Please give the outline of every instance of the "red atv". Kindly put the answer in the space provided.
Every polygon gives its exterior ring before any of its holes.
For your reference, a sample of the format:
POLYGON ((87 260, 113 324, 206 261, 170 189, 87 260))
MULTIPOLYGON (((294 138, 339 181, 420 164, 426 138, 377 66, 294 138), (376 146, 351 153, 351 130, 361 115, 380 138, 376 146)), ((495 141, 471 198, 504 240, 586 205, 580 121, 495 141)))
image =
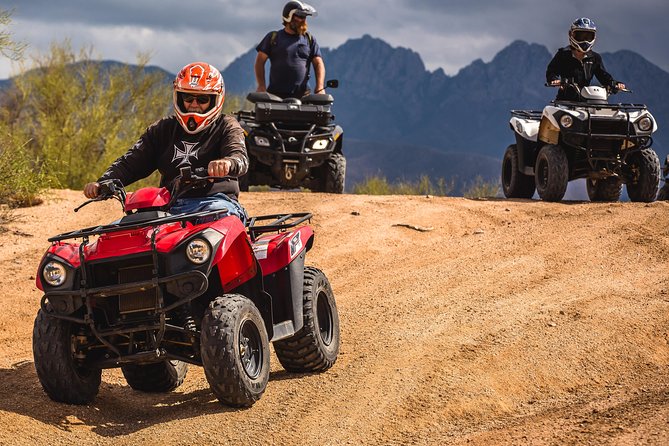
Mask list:
POLYGON ((127 195, 121 184, 111 181, 101 183, 101 196, 82 204, 113 198, 121 201, 125 215, 111 224, 86 228, 49 238, 52 244, 40 262, 36 282, 44 294, 34 325, 33 344, 35 366, 40 383, 51 400, 73 404, 86 404, 93 401, 99 390, 102 369, 120 367, 130 387, 143 392, 167 392, 179 387, 185 377, 189 363, 203 367, 212 391, 223 404, 241 407, 250 406, 262 396, 270 375, 269 341, 274 342, 274 349, 281 364, 290 372, 318 372, 328 370, 337 359, 339 348, 339 319, 332 288, 322 270, 304 266, 306 252, 313 246, 314 232, 304 223, 312 217, 306 213, 254 217, 246 227, 226 211, 210 211, 173 215, 166 211, 179 196, 220 178, 194 175, 185 167, 171 192, 164 188, 146 188, 127 195), (80 243, 66 240, 81 239, 80 243))

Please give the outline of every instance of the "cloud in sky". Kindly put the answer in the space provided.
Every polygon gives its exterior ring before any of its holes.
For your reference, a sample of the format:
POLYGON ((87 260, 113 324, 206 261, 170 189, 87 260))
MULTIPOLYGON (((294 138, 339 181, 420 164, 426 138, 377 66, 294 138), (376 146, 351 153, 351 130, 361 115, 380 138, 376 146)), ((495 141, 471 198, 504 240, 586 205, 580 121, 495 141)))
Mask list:
MULTIPOLYGON (((465 2, 442 0, 314 0, 310 3, 318 9, 320 15, 309 20, 311 30, 323 47, 335 48, 347 40, 367 34, 383 39, 393 46, 402 46, 418 52, 429 70, 443 68, 446 73, 453 74, 476 59, 490 60, 497 52, 516 39, 544 45, 552 52, 567 44, 567 29, 573 19, 589 15, 598 25, 597 51, 631 49, 669 72, 669 54, 664 46, 669 39, 669 29, 665 23, 669 13, 669 3, 665 0, 564 0, 560 2, 538 2, 534 0, 476 0, 465 2)), ((175 73, 181 66, 195 60, 205 60, 223 69, 237 57, 254 47, 267 31, 281 28, 280 17, 285 0, 191 0, 187 2, 172 0, 21 0, 0 0, 0 9, 13 10, 11 31, 15 39, 28 43, 32 51, 46 52, 50 44, 68 38, 75 49, 91 46, 100 58, 134 63, 138 52, 151 53, 151 63, 175 73)), ((8 60, 0 58, 0 78, 11 76, 12 68, 8 60)))

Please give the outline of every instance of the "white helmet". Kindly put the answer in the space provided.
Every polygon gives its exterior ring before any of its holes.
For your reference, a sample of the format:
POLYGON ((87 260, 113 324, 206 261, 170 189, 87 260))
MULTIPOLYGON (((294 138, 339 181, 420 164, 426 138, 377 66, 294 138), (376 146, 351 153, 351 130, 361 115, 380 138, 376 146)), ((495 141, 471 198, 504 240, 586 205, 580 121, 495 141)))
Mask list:
POLYGON ((575 20, 570 27, 569 36, 570 46, 575 49, 581 52, 587 52, 591 50, 594 44, 596 36, 596 25, 590 18, 583 17, 575 20))

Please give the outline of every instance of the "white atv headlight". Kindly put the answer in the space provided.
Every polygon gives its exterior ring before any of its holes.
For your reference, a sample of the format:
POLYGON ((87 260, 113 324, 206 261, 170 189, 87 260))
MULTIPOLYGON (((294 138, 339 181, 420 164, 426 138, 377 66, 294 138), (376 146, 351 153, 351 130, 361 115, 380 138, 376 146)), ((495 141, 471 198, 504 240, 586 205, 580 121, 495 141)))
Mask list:
POLYGON ((66 269, 62 263, 55 261, 49 261, 44 267, 42 273, 43 277, 47 284, 51 286, 58 286, 62 285, 65 281, 67 277, 67 273, 66 269))
POLYGON ((644 116, 637 121, 638 128, 642 131, 646 132, 651 130, 653 126, 653 122, 651 118, 648 116, 644 116))
POLYGON ((259 136, 255 136, 254 139, 255 143, 257 146, 268 147, 270 146, 270 142, 268 138, 267 137, 259 136))
POLYGON ((566 114, 560 118, 560 123, 562 127, 567 128, 571 127, 573 123, 573 119, 570 115, 566 114))
POLYGON ((327 148, 329 144, 329 140, 327 139, 317 139, 312 145, 312 149, 315 150, 323 150, 327 148))
POLYGON ((202 239, 196 238, 189 242, 186 248, 186 255, 190 261, 196 264, 202 264, 208 261, 210 257, 211 253, 211 249, 210 245, 206 241, 202 239))

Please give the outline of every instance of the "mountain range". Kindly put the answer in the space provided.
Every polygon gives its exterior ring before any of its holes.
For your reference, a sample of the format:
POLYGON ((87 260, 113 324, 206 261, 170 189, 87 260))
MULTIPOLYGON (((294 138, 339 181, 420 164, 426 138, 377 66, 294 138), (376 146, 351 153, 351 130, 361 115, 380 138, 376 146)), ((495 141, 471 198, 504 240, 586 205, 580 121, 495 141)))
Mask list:
MULTIPOLYGON (((391 180, 401 179, 414 180, 424 173, 434 178, 456 179, 460 186, 477 176, 497 180, 502 156, 507 145, 513 142, 513 135, 508 125, 511 109, 540 109, 555 96, 555 90, 544 86, 546 67, 552 56, 545 46, 515 40, 488 62, 477 59, 451 77, 439 69, 432 71, 427 70, 419 54, 409 48, 393 47, 381 39, 366 35, 360 38, 351 39, 335 49, 322 48, 328 79, 339 79, 339 89, 329 91, 335 98, 334 110, 336 122, 344 128, 344 153, 348 159, 347 174, 348 187, 370 175, 382 175, 391 180)), ((659 130, 654 136, 654 147, 662 159, 669 151, 669 137, 663 127, 669 120, 669 74, 634 51, 622 50, 602 55, 606 68, 617 79, 626 83, 633 93, 620 93, 611 100, 617 102, 646 103, 659 124, 659 130)), ((252 48, 222 70, 228 94, 243 95, 255 89, 253 66, 256 52, 252 48)), ((166 81, 171 81, 175 75, 165 72, 166 81)))

